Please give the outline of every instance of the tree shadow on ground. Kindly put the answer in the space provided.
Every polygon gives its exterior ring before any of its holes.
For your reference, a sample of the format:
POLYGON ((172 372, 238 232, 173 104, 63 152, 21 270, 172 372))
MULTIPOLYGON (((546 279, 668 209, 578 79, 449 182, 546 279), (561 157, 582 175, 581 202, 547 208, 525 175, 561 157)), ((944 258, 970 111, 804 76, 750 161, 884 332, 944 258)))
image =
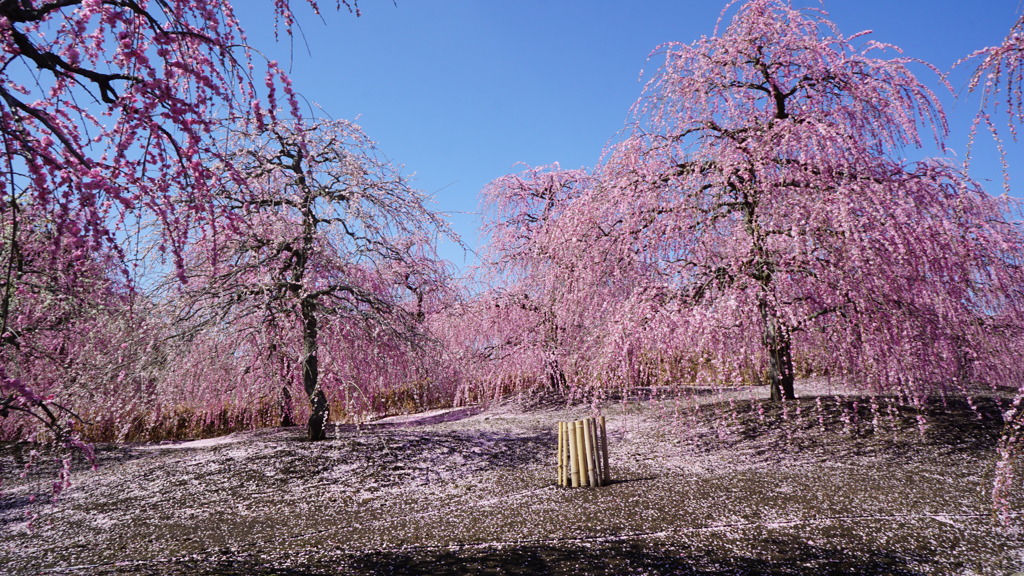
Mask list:
POLYGON ((28 519, 30 514, 34 508, 35 500, 27 495, 23 495, 11 496, 5 495, 0 498, 0 528, 5 528, 10 525, 23 523, 28 519))
POLYGON ((701 550, 658 542, 623 540, 576 543, 572 545, 536 545, 481 547, 452 550, 427 549, 343 555, 328 562, 260 565, 248 560, 177 561, 159 564, 108 566, 91 573, 101 576, 156 575, 237 576, 317 576, 330 574, 411 576, 428 574, 438 576, 473 574, 478 575, 535 575, 544 576, 579 575, 606 576, 678 574, 700 576, 723 575, 781 575, 814 574, 822 576, 858 574, 920 575, 957 567, 929 566, 926 558, 876 551, 847 551, 784 540, 763 542, 765 549, 771 550, 770 557, 731 555, 725 551, 701 550))
POLYGON ((554 431, 527 433, 512 433, 481 430, 437 432, 433 431, 393 429, 389 430, 376 430, 338 439, 347 443, 347 456, 350 461, 363 461, 379 466, 399 465, 409 467, 431 467, 450 460, 456 460, 463 471, 479 472, 496 469, 508 469, 546 460, 555 441, 554 431))
POLYGON ((692 434, 691 442, 708 449, 743 445, 760 449, 764 456, 781 458, 796 452, 832 459, 839 455, 885 455, 891 457, 903 457, 921 452, 926 446, 947 453, 981 454, 991 452, 996 446, 1003 431, 1002 408, 992 398, 976 398, 969 401, 964 397, 929 398, 919 406, 908 405, 890 397, 849 396, 845 397, 823 396, 790 401, 787 405, 746 401, 735 402, 735 406, 705 411, 702 417, 708 419, 705 428, 692 434), (719 425, 730 431, 725 439, 718 434, 719 425))
POLYGON ((397 576, 420 574, 447 575, 470 574, 519 575, 591 575, 595 576, 676 574, 683 575, 755 574, 762 575, 814 574, 826 576, 856 574, 921 574, 908 565, 908 560, 889 553, 877 551, 864 555, 853 555, 840 550, 822 549, 809 546, 794 550, 784 542, 765 542, 768 546, 779 544, 771 559, 721 555, 714 552, 666 547, 657 543, 634 541, 622 541, 581 547, 527 546, 501 549, 448 551, 425 554, 408 553, 368 554, 353 559, 343 571, 353 574, 385 574, 397 576))

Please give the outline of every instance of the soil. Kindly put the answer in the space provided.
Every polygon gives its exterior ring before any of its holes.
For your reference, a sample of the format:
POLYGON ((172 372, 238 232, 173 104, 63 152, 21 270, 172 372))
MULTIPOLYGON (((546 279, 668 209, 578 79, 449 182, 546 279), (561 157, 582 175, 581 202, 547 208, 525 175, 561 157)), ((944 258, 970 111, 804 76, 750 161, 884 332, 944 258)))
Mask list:
MULTIPOLYGON (((921 413, 889 399, 823 394, 774 407, 745 390, 681 398, 662 397, 606 403, 613 484, 599 488, 562 489, 555 485, 555 423, 591 415, 591 406, 566 406, 564 402, 510 401, 487 410, 463 409, 387 419, 361 426, 335 426, 330 440, 310 443, 300 428, 267 429, 190 442, 99 446, 96 469, 77 462, 71 486, 55 505, 29 502, 34 494, 44 494, 54 472, 43 457, 21 477, 28 448, 23 445, 0 446, 0 574, 94 575, 537 574, 1011 574, 1024 570, 1024 532, 996 523, 990 495, 1001 426, 999 405, 991 398, 933 400, 921 413)), ((1017 476, 1010 512, 1016 525, 1024 521, 1024 487, 1017 476)))

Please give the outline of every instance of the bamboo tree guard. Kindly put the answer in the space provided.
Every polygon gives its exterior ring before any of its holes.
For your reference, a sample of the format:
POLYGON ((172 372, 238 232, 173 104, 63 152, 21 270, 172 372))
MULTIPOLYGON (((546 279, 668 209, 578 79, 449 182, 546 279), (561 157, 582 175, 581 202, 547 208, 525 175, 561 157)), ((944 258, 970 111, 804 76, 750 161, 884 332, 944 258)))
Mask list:
POLYGON ((608 460, 607 437, 605 419, 602 415, 599 419, 590 418, 571 422, 558 422, 557 475, 557 485, 562 486, 573 487, 590 486, 595 487, 610 484, 610 473, 608 460))

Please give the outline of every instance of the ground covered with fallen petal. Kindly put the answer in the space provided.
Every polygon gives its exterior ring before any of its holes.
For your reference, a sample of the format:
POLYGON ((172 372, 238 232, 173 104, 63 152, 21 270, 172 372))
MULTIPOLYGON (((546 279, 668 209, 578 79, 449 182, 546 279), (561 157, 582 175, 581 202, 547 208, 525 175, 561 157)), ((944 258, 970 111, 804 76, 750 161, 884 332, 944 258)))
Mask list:
MULTIPOLYGON (((0 448, 0 573, 89 575, 544 574, 1010 574, 1024 570, 1024 533, 995 523, 990 493, 1001 426, 999 407, 991 398, 932 400, 922 414, 891 399, 827 394, 806 397, 781 408, 739 391, 695 397, 658 397, 605 403, 613 483, 603 488, 568 489, 555 486, 556 422, 589 416, 594 408, 557 402, 510 401, 488 410, 466 409, 383 420, 363 426, 338 426, 329 441, 309 443, 299 428, 266 429, 193 442, 99 446, 96 470, 76 463, 72 486, 55 505, 30 502, 33 494, 44 494, 54 471, 43 457, 21 478, 29 447, 9 444, 0 448)), ((1024 509, 1024 489, 1017 477, 1010 512, 1024 509)))

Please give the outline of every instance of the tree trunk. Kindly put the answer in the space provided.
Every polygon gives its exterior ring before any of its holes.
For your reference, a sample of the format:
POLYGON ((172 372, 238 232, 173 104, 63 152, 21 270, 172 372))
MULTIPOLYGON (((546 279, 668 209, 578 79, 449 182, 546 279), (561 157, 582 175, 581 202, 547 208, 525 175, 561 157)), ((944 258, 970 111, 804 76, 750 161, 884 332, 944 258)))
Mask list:
POLYGON ((759 306, 763 322, 763 341, 769 356, 769 378, 771 390, 771 401, 778 401, 795 399, 794 380, 794 372, 791 353, 791 339, 789 333, 780 325, 771 307, 763 298, 759 306))
POLYGON ((790 337, 786 336, 779 339, 775 348, 769 348, 769 374, 771 389, 771 401, 778 401, 795 399, 793 363, 792 365, 790 337))
POLYGON ((559 330, 556 315, 554 311, 555 299, 554 293, 552 293, 548 309, 544 312, 545 316, 545 323, 547 332, 545 340, 545 346, 548 351, 549 359, 547 360, 546 373, 549 390, 560 392, 564 391, 566 382, 566 377, 564 372, 561 368, 557 355, 559 347, 559 330))
POLYGON ((292 401, 292 395, 288 385, 286 384, 281 387, 280 407, 281 415, 280 427, 290 427, 295 425, 294 418, 294 411, 292 401))
POLYGON ((304 389, 311 404, 311 413, 308 424, 308 438, 313 441, 326 439, 326 433, 325 429, 329 412, 328 403, 325 395, 318 382, 318 365, 317 348, 318 325, 315 313, 315 303, 304 299, 301 304, 301 309, 303 324, 303 345, 302 372, 304 389))
POLYGON ((548 385, 549 390, 559 392, 559 393, 564 392, 566 386, 567 380, 565 373, 560 367, 560 364, 557 359, 552 359, 548 361, 547 373, 548 385))

